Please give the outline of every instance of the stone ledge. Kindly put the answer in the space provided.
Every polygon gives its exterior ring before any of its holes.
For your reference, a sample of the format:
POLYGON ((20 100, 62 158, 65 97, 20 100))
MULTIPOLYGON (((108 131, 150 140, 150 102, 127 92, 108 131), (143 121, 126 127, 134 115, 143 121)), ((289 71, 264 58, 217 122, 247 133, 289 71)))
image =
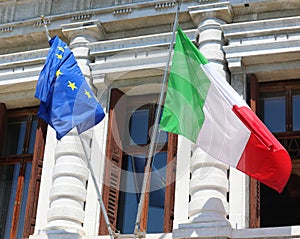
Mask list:
MULTIPOLYGON (((135 37, 131 37, 114 40, 110 40, 93 43, 89 44, 90 48, 91 55, 96 56, 104 54, 122 52, 120 51, 129 50, 140 49, 149 47, 168 46, 170 43, 172 33, 171 32, 167 33, 157 34, 152 35, 148 35, 135 37)), ((195 38, 197 30, 193 29, 184 31, 189 38, 193 41, 195 38)))
POLYGON ((266 20, 251 21, 239 23, 234 23, 227 25, 222 25, 222 29, 224 32, 224 36, 229 39, 234 38, 246 38, 252 36, 263 36, 273 34, 283 33, 298 32, 300 28, 300 17, 287 17, 285 18, 281 18, 266 20))
MULTIPOLYGON (((242 72, 246 70, 246 73, 250 73, 265 72, 269 71, 271 75, 266 78, 271 79, 274 75, 274 70, 278 71, 281 70, 285 72, 285 77, 288 78, 287 74, 291 74, 291 78, 294 73, 288 72, 286 66, 290 69, 293 67, 299 69, 300 65, 299 63, 300 57, 299 53, 300 49, 299 38, 298 40, 294 39, 294 40, 277 41, 260 43, 243 45, 243 44, 237 46, 235 45, 224 46, 224 51, 225 51, 229 69, 233 73, 238 73, 242 72), (285 68, 281 67, 284 65, 285 68)), ((274 79, 278 79, 279 75, 275 75, 274 79)), ((262 78, 267 76, 263 75, 262 78)))
MULTIPOLYGON (((45 231, 41 231, 36 234, 29 237, 29 239, 110 239, 112 238, 108 235, 101 236, 93 235, 95 236, 90 235, 90 236, 87 235, 85 236, 78 233, 67 232, 63 230, 59 231, 48 231, 50 232, 45 231)), ((146 239, 172 239, 172 233, 158 233, 154 234, 147 234, 145 238, 146 239)), ((134 238, 133 235, 118 235, 117 239, 130 239, 134 238)))
POLYGON ((173 238, 181 239, 182 238, 220 238, 243 239, 251 239, 282 238, 300 238, 300 226, 281 227, 265 228, 259 228, 237 229, 233 229, 229 227, 207 227, 209 228, 202 227, 198 227, 192 226, 188 228, 189 224, 187 223, 184 228, 175 229, 173 232, 173 238))
POLYGON ((249 44, 231 45, 225 46, 223 47, 227 57, 236 57, 250 55, 257 55, 264 54, 262 55, 273 53, 299 52, 300 46, 300 37, 299 35, 299 39, 292 40, 276 41, 262 42, 264 43, 249 44))
POLYGON ((256 228, 246 229, 232 230, 232 238, 237 238, 241 239, 252 238, 299 238, 300 236, 300 226, 291 226, 289 227, 283 227, 263 228, 256 228))
MULTIPOLYGON (((234 229, 227 227, 219 226, 221 227, 194 227, 178 229, 174 229, 173 233, 157 234, 146 234, 146 239, 167 239, 200 238, 204 239, 211 238, 220 238, 243 239, 257 239, 276 238, 280 239, 285 238, 300 238, 300 226, 283 227, 265 228, 239 229, 234 229)), ((53 231, 45 232, 47 231, 42 231, 38 233, 29 237, 29 239, 50 239, 48 238, 57 239, 110 239, 109 235, 101 236, 88 236, 80 235, 75 233, 63 231, 53 231)), ((119 235, 118 239, 133 238, 132 235, 119 235)), ((186 226, 190 225, 187 222, 186 226)))
POLYGON ((18 67, 16 66, 21 66, 37 64, 44 63, 46 59, 47 54, 49 50, 49 48, 45 49, 41 49, 33 51, 27 51, 9 54, 0 55, 0 69, 11 68, 18 67))

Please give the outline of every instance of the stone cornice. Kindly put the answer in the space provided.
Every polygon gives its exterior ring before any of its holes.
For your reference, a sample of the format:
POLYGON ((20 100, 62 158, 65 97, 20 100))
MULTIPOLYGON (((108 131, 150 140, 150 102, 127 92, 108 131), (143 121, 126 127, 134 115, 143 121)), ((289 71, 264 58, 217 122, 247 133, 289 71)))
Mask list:
POLYGON ((299 73, 289 68, 292 67, 295 69, 300 69, 299 57, 300 45, 300 36, 299 32, 300 28, 300 17, 294 17, 280 18, 261 21, 253 21, 245 23, 235 23, 228 25, 222 25, 224 36, 228 43, 228 45, 223 47, 231 74, 243 72, 248 73, 255 73, 259 81, 277 80, 286 79, 291 79, 300 77, 299 73))
POLYGON ((229 1, 223 2, 219 2, 211 1, 213 2, 208 1, 208 3, 204 2, 204 4, 201 4, 197 6, 193 6, 188 8, 190 14, 193 20, 196 25, 199 25, 200 22, 208 18, 215 18, 220 19, 228 23, 232 22, 233 16, 233 11, 231 5, 229 1))
MULTIPOLYGON (((131 37, 114 40, 103 41, 92 43, 90 45, 90 55, 96 56, 106 54, 117 54, 118 52, 122 52, 126 50, 132 50, 146 48, 150 47, 154 47, 169 46, 171 38, 171 32, 151 35, 140 36, 136 37, 131 37)), ((191 40, 195 40, 196 33, 196 29, 190 30, 184 31, 191 40)))
POLYGON ((295 71, 295 69, 300 69, 300 58, 299 54, 300 48, 299 40, 289 40, 291 41, 279 42, 272 42, 249 45, 233 46, 225 46, 224 49, 229 68, 232 74, 244 72, 247 73, 255 73, 259 81, 279 80, 300 78, 299 71, 295 71))
POLYGON ((0 72, 1 74, 1 69, 18 67, 23 66, 36 64, 40 64, 44 63, 47 54, 49 49, 48 48, 46 49, 41 49, 33 51, 27 51, 15 53, 10 54, 0 55, 0 72))
POLYGON ((222 29, 224 33, 225 38, 230 41, 233 39, 239 39, 239 41, 243 41, 243 39, 249 38, 257 36, 265 36, 269 35, 274 36, 280 34, 285 34, 295 32, 299 32, 300 28, 300 18, 298 15, 297 17, 293 17, 279 18, 266 20, 254 21, 238 23, 234 23, 227 25, 222 25, 222 29))
MULTIPOLYGON (((59 29, 60 25, 69 24, 80 21, 91 20, 96 20, 102 23, 124 19, 128 19, 141 17, 145 17, 164 14, 173 14, 176 10, 176 5, 174 0, 163 0, 159 1, 147 1, 136 3, 121 5, 92 9, 70 11, 70 9, 66 12, 61 14, 41 13, 45 15, 45 20, 47 21, 50 32, 59 29)), ((0 38, 12 37, 20 34, 21 33, 31 33, 44 31, 43 30, 39 15, 30 19, 24 19, 17 21, 0 24, 0 38), (17 30, 22 28, 21 32, 17 30)), ((184 0, 182 4, 181 11, 186 11, 188 6, 195 5, 195 0, 184 0)))
POLYGON ((98 21, 88 21, 84 22, 80 22, 67 24, 61 25, 63 34, 67 36, 70 40, 71 39, 75 36, 81 35, 85 35, 87 37, 91 37, 98 40, 102 39, 104 35, 104 30, 100 22, 98 21))

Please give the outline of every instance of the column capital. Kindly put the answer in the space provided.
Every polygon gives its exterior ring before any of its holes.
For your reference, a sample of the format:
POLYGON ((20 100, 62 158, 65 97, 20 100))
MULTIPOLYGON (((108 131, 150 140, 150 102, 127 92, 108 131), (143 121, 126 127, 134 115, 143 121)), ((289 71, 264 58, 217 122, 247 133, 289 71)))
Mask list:
POLYGON ((218 2, 214 1, 214 2, 191 7, 188 8, 189 12, 190 15, 196 25, 199 25, 201 21, 202 21, 209 18, 215 18, 220 19, 227 23, 233 22, 232 21, 234 14, 231 5, 229 1, 223 2, 218 2))
MULTIPOLYGON (((244 70, 245 66, 243 62, 243 58, 240 56, 231 56, 230 54, 226 54, 226 59, 228 63, 228 68, 229 68, 231 73, 234 74, 240 74, 244 72, 244 70)), ((226 50, 227 49, 225 49, 225 53, 227 53, 226 50)), ((223 47, 225 48, 227 47, 223 47)))
POLYGON ((99 21, 95 21, 91 20, 93 21, 76 22, 76 23, 65 24, 61 26, 63 34, 71 41, 76 37, 79 36, 85 36, 86 39, 90 38, 91 41, 96 39, 97 40, 103 39, 105 33, 104 29, 99 21))

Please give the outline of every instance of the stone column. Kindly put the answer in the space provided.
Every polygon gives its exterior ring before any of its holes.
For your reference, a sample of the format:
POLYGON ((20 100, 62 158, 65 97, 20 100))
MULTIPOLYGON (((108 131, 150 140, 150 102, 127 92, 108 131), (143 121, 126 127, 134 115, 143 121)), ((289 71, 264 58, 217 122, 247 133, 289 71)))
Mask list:
MULTIPOLYGON (((87 165, 86 156, 82 147, 82 141, 89 153, 92 142, 92 129, 81 134, 80 139, 75 128, 57 143, 55 151, 55 165, 53 169, 53 180, 49 198, 50 202, 47 218, 48 223, 45 229, 46 234, 62 234, 64 233, 73 234, 75 238, 79 235, 84 235, 85 233, 83 226, 85 214, 85 210, 84 206, 87 194, 87 187, 89 172, 87 165)), ((78 23, 62 26, 63 32, 70 41, 69 46, 74 54, 83 74, 90 85, 91 78, 91 74, 89 65, 91 61, 89 53, 89 43, 97 40, 97 38, 102 36, 97 23, 93 22, 87 23, 78 23)))
MULTIPOLYGON (((226 218, 228 214, 228 210, 227 196, 229 185, 227 174, 228 166, 211 157, 210 157, 199 148, 195 148, 193 152, 191 167, 191 172, 190 193, 191 197, 189 213, 190 219, 194 222, 201 222, 208 223, 216 222, 217 225, 227 226, 228 222, 226 218)), ((224 43, 221 25, 226 23, 222 20, 211 16, 209 16, 201 21, 198 26, 199 37, 198 38, 198 43, 199 49, 210 62, 213 62, 219 73, 228 79, 227 64, 226 66, 225 57, 222 48, 224 43)))
POLYGON ((47 218, 48 223, 45 229, 47 233, 72 233, 82 235, 84 234, 82 225, 84 218, 84 208, 83 208, 86 197, 86 185, 89 173, 86 165, 84 152, 83 152, 80 140, 77 135, 76 131, 73 130, 61 139, 57 144, 55 151, 55 165, 53 169, 52 185, 49 198, 50 203, 47 218))
POLYGON ((190 193, 191 199, 189 205, 189 212, 190 222, 195 223, 200 223, 204 226, 212 227, 213 226, 229 226, 229 223, 226 218, 228 214, 228 207, 227 196, 229 184, 227 174, 228 166, 217 160, 209 156, 198 147, 194 147, 191 165, 190 193))
MULTIPOLYGON (((227 218, 228 214, 228 204, 227 200, 229 188, 228 173, 228 166, 217 160, 209 156, 197 146, 192 147, 190 187, 189 218, 189 223, 179 225, 179 229, 174 230, 173 237, 178 238, 192 237, 189 235, 193 235, 199 238, 210 237, 227 238, 231 237, 231 227, 227 218)), ((231 21, 231 9, 228 2, 218 2, 214 1, 214 3, 205 4, 189 8, 190 14, 195 23, 198 27, 197 43, 200 50, 207 59, 215 65, 220 74, 228 79, 229 75, 227 71, 227 66, 223 50, 224 40, 221 25, 231 21)))

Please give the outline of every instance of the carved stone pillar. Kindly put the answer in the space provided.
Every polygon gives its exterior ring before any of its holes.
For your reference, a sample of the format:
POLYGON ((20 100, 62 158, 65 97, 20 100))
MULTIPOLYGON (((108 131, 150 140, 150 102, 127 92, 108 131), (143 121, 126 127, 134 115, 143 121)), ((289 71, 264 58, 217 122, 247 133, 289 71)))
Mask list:
POLYGON ((189 215, 191 223, 202 223, 202 226, 228 226, 229 224, 226 218, 228 211, 227 195, 228 189, 228 181, 227 174, 228 166, 217 160, 209 156, 199 148, 195 146, 193 153, 191 164, 191 169, 190 192, 191 200, 189 206, 189 215))
POLYGON ((85 161, 85 157, 80 140, 74 131, 72 131, 62 138, 57 144, 55 151, 55 165, 53 169, 52 185, 49 198, 50 202, 47 218, 48 223, 45 229, 47 231, 52 231, 52 233, 57 233, 61 231, 83 235, 84 233, 82 225, 84 218, 84 210, 83 208, 86 197, 86 185, 89 173, 85 161))
MULTIPOLYGON (((228 166, 220 162, 209 156, 199 148, 196 148, 193 153, 191 166, 192 178, 191 176, 190 189, 191 199, 189 212, 191 220, 194 222, 219 222, 216 224, 225 226, 228 225, 226 217, 228 214, 228 210, 227 195, 229 186, 227 174, 228 166)), ((199 33, 198 42, 200 51, 202 52, 209 61, 214 63, 216 68, 222 76, 228 79, 228 73, 225 68, 227 68, 222 48, 224 44, 223 36, 221 28, 221 24, 226 24, 223 20, 211 17, 200 22, 198 28, 199 33)))
MULTIPOLYGON (((231 226, 227 219, 228 211, 228 204, 227 200, 229 188, 228 173, 228 166, 217 160, 209 156, 199 148, 195 146, 192 150, 191 167, 189 214, 189 223, 179 225, 179 229, 173 231, 173 238, 183 238, 190 237, 191 233, 200 238, 208 237, 229 238, 231 233, 231 226)), ((197 43, 200 50, 207 59, 214 64, 219 73, 228 79, 229 75, 227 71, 227 66, 223 50, 224 41, 221 26, 227 22, 231 21, 231 10, 229 2, 218 2, 214 1, 214 3, 203 4, 189 9, 191 17, 198 26, 198 30, 197 43)))

